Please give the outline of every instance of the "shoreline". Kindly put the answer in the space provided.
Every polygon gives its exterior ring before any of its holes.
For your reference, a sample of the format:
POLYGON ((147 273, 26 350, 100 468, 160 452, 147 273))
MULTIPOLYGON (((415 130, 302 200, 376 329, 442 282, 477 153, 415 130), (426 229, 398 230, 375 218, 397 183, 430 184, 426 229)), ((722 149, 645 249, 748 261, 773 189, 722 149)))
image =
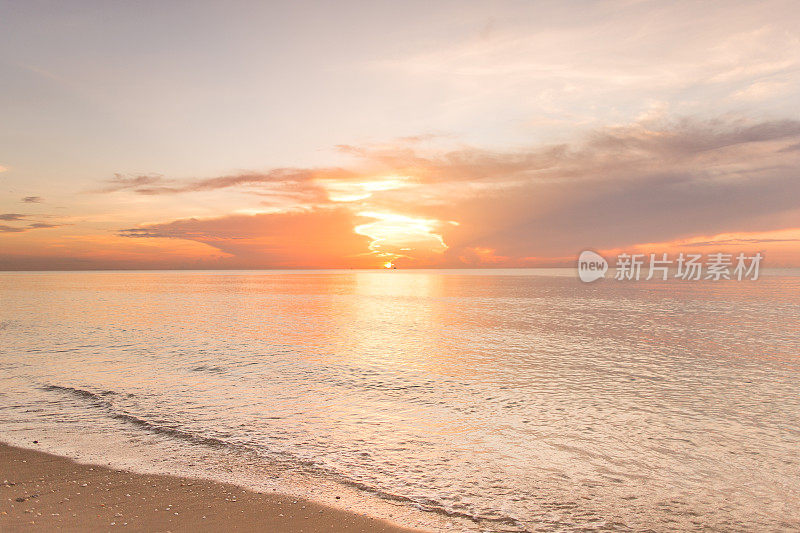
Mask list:
POLYGON ((100 466, 78 463, 70 459, 40 451, 0 443, 0 531, 64 530, 69 531, 112 531, 117 528, 152 531, 220 531, 345 532, 423 533, 422 531, 400 527, 388 521, 328 506, 309 500, 276 493, 260 493, 227 483, 157 474, 141 474, 100 466))

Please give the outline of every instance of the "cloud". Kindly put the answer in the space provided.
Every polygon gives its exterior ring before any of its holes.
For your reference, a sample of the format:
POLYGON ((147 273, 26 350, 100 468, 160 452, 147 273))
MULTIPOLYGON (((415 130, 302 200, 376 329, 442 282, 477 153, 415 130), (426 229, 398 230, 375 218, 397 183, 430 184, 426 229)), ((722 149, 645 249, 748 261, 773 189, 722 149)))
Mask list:
POLYGON ((138 239, 156 238, 185 239, 209 245, 225 253, 228 259, 221 259, 221 265, 248 268, 330 268, 353 266, 371 266, 367 237, 356 234, 352 229, 362 220, 347 209, 318 209, 248 215, 231 215, 206 219, 183 219, 160 224, 152 224, 121 230, 120 235, 138 239))
MULTIPOLYGON (((47 223, 34 222, 24 226, 16 226, 0 225, 0 233, 19 233, 29 231, 35 229, 39 229, 56 228, 61 226, 47 223)), ((29 215, 14 213, 5 213, 0 215, 0 221, 22 221, 27 219, 29 215)))
POLYGON ((106 186, 96 191, 105 193, 123 191, 130 191, 143 195, 166 195, 184 193, 210 191, 247 186, 254 187, 256 194, 267 196, 276 196, 309 202, 326 202, 325 191, 314 180, 319 177, 345 179, 352 177, 350 173, 341 169, 311 169, 279 168, 264 172, 248 172, 201 179, 169 180, 159 175, 148 175, 128 176, 117 174, 107 182, 106 186))
POLYGON ((34 224, 29 224, 28 228, 35 229, 39 229, 56 228, 61 226, 59 225, 45 223, 32 223, 34 224))
MULTIPOLYGON (((692 253, 705 254, 721 252, 731 254, 735 256, 741 253, 752 254, 758 252, 765 254, 770 267, 775 267, 796 265, 800 263, 800 249, 798 245, 800 241, 800 227, 790 227, 776 230, 749 232, 725 233, 714 235, 697 235, 689 238, 658 242, 640 243, 634 246, 613 249, 597 250, 605 257, 613 257, 622 252, 631 253, 640 253, 646 256, 652 253, 661 254, 666 253, 671 256, 676 256, 680 253, 692 253)), ((794 222, 796 226, 797 217, 795 212, 794 222)), ((575 258, 570 258, 571 263, 575 258)))
POLYGON ((0 225, 0 233, 14 233, 23 232, 27 231, 27 229, 23 227, 15 227, 4 225, 0 225))
POLYGON ((57 240, 47 240, 41 239, 25 241, 7 239, 0 254, 0 270, 47 270, 140 269, 156 268, 161 269, 189 269, 220 268, 219 258, 224 254, 206 245, 188 240, 162 239, 133 239, 105 234, 89 234, 77 235, 60 235, 57 240))
POLYGON ((540 133, 573 133, 586 126, 631 120, 653 101, 664 101, 674 112, 708 117, 735 109, 768 110, 797 117, 798 68, 800 64, 800 43, 793 30, 800 21, 800 12, 785 0, 754 4, 735 2, 728 4, 677 2, 657 5, 652 2, 595 2, 582 4, 580 17, 565 3, 534 2, 518 10, 529 15, 506 21, 489 32, 478 31, 441 36, 436 42, 407 47, 402 55, 378 58, 370 67, 402 83, 406 78, 423 85, 431 96, 442 95, 433 124, 454 123, 460 132, 473 128, 472 137, 513 134, 506 124, 538 122, 540 133), (502 119, 505 127, 499 132, 491 126, 493 119, 502 119), (553 127, 542 126, 552 120, 553 127))
POLYGON ((798 154, 782 151, 800 136, 800 121, 781 121, 756 124, 683 122, 654 130, 640 125, 596 131, 582 145, 549 151, 536 148, 519 153, 490 155, 480 150, 467 157, 470 152, 444 156, 431 161, 429 171, 442 184, 463 179, 462 165, 452 163, 467 159, 492 162, 471 167, 470 179, 498 181, 503 186, 482 188, 455 201, 435 196, 416 212, 459 221, 459 226, 446 227, 441 235, 450 248, 451 260, 467 248, 493 249, 493 255, 519 259, 528 255, 565 256, 587 247, 611 247, 676 238, 689 235, 776 228, 785 223, 783 215, 800 209, 800 182, 797 178, 798 154), (542 153, 549 153, 550 163, 542 164, 542 153))
POLYGON ((24 203, 40 203, 44 202, 44 198, 37 196, 30 196, 26 197, 23 197, 21 201, 24 203))
POLYGON ((125 190, 133 190, 142 194, 150 194, 149 192, 153 186, 161 186, 164 181, 163 176, 151 175, 127 176, 120 174, 115 174, 115 176, 107 181, 107 185, 95 192, 115 192, 125 190))
POLYGON ((785 147, 780 150, 781 152, 800 151, 800 143, 796 143, 785 147))
POLYGON ((450 151, 426 153, 406 147, 345 147, 348 151, 374 163, 405 171, 419 179, 417 187, 379 193, 369 200, 381 208, 415 216, 457 221, 459 225, 443 225, 440 234, 448 249, 441 258, 442 264, 499 264, 523 266, 531 263, 527 258, 569 257, 587 247, 610 248, 702 234, 776 229, 790 225, 791 213, 800 212, 800 182, 797 178, 800 153, 786 148, 796 146, 800 134, 800 121, 789 120, 756 122, 723 120, 682 120, 668 123, 645 122, 595 130, 576 143, 536 146, 505 152, 466 147, 450 151))
POLYGON ((159 180, 121 180, 143 195, 139 188, 168 188, 170 194, 254 184, 282 187, 282 176, 292 184, 306 184, 324 191, 327 183, 369 183, 378 176, 403 176, 403 187, 372 187, 369 193, 339 203, 331 201, 308 209, 255 215, 232 215, 211 219, 187 219, 123 230, 121 234, 139 238, 166 237, 204 242, 236 258, 241 264, 277 267, 360 264, 364 254, 372 254, 374 260, 389 252, 411 265, 448 266, 479 265, 526 266, 571 256, 584 248, 609 249, 726 232, 765 231, 788 227, 800 208, 800 151, 790 149, 800 141, 800 121, 682 120, 671 122, 648 121, 594 130, 576 142, 498 151, 466 146, 449 149, 401 140, 385 145, 340 146, 354 161, 348 169, 277 169, 266 173, 225 176, 166 186, 159 180), (363 213, 380 213, 380 220, 359 215, 363 213))

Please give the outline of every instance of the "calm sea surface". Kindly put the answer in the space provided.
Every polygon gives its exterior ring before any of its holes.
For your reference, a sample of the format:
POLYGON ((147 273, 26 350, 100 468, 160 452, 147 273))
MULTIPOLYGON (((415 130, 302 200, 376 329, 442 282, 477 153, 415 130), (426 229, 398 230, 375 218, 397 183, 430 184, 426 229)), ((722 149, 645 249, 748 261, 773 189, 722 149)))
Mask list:
POLYGON ((800 529, 800 274, 788 270, 747 282, 580 282, 573 271, 356 271, 0 273, 0 440, 113 466, 231 480, 261 490, 288 491, 436 529, 488 531, 656 530, 793 531, 800 529))

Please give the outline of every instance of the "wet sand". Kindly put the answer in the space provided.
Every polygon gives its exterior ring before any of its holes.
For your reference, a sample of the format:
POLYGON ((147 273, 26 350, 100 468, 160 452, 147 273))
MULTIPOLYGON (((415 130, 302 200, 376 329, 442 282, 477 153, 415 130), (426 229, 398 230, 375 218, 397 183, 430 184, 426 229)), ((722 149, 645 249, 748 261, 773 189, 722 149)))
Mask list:
POLYGON ((77 463, 68 459, 44 453, 0 444, 0 531, 113 531, 118 529, 136 531, 223 531, 314 532, 367 532, 410 533, 414 530, 401 528, 384 521, 284 495, 255 493, 229 484, 167 476, 139 474, 77 463))

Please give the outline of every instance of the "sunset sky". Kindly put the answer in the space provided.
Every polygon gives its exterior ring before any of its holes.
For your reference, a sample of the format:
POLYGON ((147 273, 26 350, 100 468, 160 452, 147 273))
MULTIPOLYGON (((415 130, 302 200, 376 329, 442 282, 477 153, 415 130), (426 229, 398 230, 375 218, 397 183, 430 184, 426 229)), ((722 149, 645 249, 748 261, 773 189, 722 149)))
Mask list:
POLYGON ((570 266, 581 250, 702 250, 763 251, 767 266, 800 266, 800 6, 795 2, 559 2, 38 2, 0 2, 0 269, 195 268, 373 268, 391 260, 400 267, 570 266))

